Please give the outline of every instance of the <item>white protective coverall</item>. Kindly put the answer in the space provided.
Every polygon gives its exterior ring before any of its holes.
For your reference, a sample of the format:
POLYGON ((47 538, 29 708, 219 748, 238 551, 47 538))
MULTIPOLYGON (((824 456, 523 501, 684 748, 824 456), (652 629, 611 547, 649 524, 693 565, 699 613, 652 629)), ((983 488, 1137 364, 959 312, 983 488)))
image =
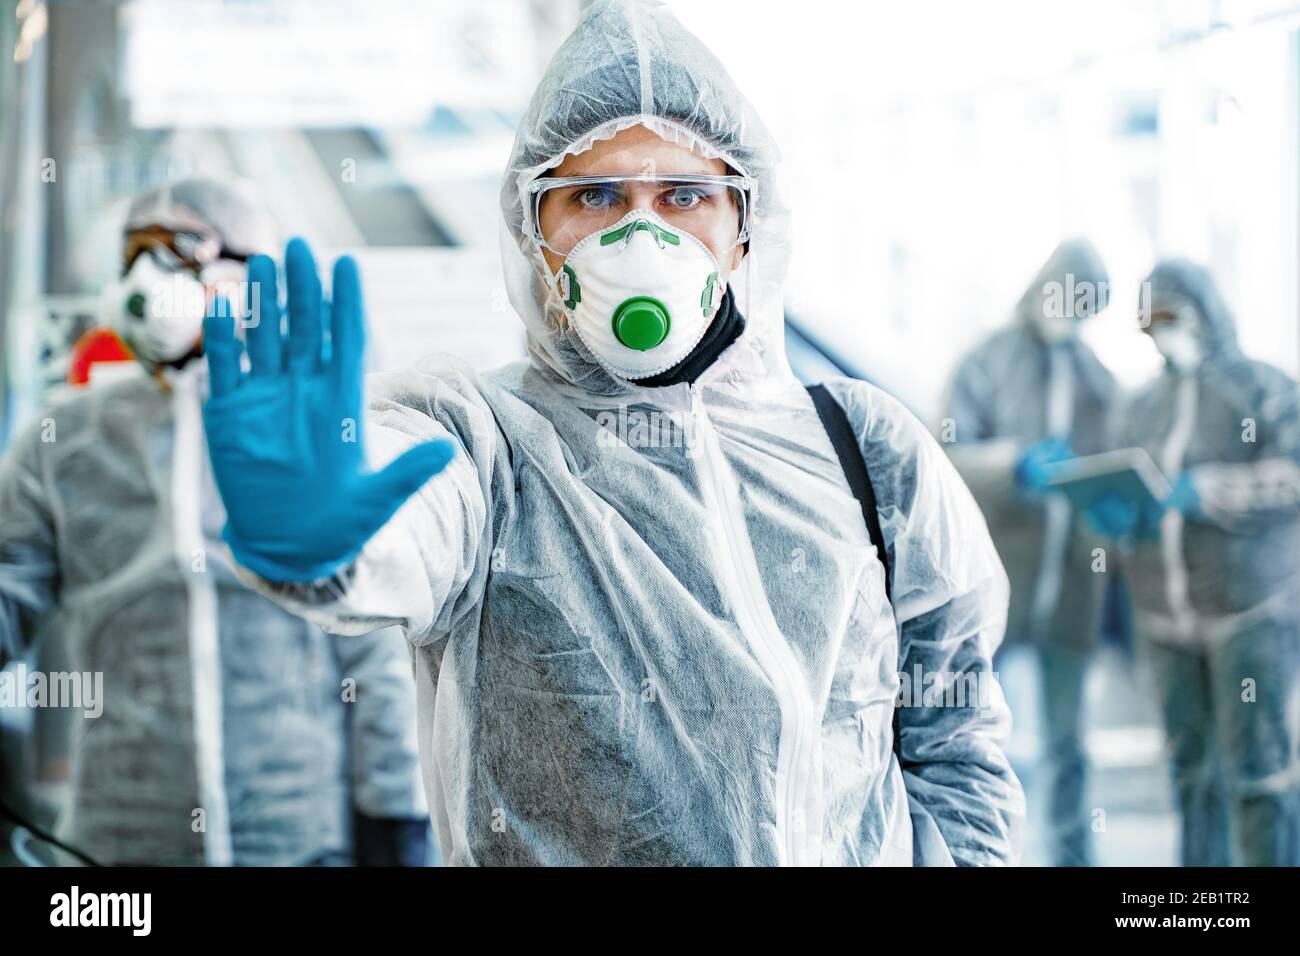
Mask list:
POLYGON ((445 861, 454 864, 992 864, 1013 861, 1023 797, 1002 749, 1011 718, 989 671, 1007 616, 1007 581, 979 511, 938 444, 898 402, 865 383, 840 378, 827 383, 856 431, 873 482, 892 566, 892 606, 864 522, 813 405, 785 362, 781 287, 789 255, 789 226, 777 192, 775 145, 716 59, 657 2, 598 2, 556 54, 521 123, 502 188, 505 272, 510 299, 528 327, 530 360, 482 375, 439 356, 369 381, 368 453, 378 465, 419 442, 449 436, 463 452, 401 507, 351 564, 324 582, 259 585, 289 607, 334 631, 359 632, 398 623, 416 649, 422 756, 431 811, 445 861), (747 328, 696 381, 649 389, 615 377, 594 359, 568 324, 553 280, 524 222, 528 184, 572 154, 637 123, 759 180, 748 253, 730 283, 747 328), (975 678, 983 692, 901 709, 899 755, 892 730, 900 669, 912 680, 975 678))

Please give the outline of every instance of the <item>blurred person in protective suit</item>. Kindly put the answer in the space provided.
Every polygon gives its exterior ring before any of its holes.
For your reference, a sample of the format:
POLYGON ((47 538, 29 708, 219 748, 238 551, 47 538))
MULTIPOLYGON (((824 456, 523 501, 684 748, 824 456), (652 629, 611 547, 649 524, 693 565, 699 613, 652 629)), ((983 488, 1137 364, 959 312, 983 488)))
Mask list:
POLYGON ((1039 659, 1047 738, 1044 749, 1048 781, 1049 853, 1055 866, 1092 866, 1091 821, 1085 806, 1087 760, 1083 736, 1083 694, 1089 660, 1099 638, 1103 576, 1092 572, 1091 546, 1095 543, 1064 495, 1046 491, 1047 465, 1070 457, 1103 451, 1117 394, 1114 379, 1078 335, 1079 324, 1107 304, 1108 277, 1100 257, 1088 241, 1072 239, 1058 245, 1017 303, 1014 323, 989 337, 962 360, 952 382, 947 408, 945 447, 982 508, 1010 581, 1011 595, 1006 646, 1032 645, 1039 659))
MULTIPOLYGON (((866 383, 840 378, 825 383, 874 486, 877 510, 860 507, 811 396, 793 377, 783 351, 781 287, 791 249, 771 138, 716 59, 657 2, 595 2, 551 62, 520 125, 501 190, 506 288, 529 333, 530 359, 484 374, 437 354, 367 382, 369 413, 363 416, 361 291, 355 263, 343 257, 334 266, 326 355, 317 270, 305 243, 291 242, 286 256, 288 334, 261 320, 247 334, 247 372, 229 317, 211 319, 206 337, 213 388, 205 418, 214 470, 229 515, 225 537, 249 581, 332 632, 399 624, 416 651, 423 766, 439 844, 451 864, 1000 864, 1015 860, 1023 797, 1002 749, 1010 715, 988 672, 1005 623, 1006 580, 977 507, 933 438, 898 402, 866 383), (985 694, 897 708, 900 672, 979 679, 985 694), (863 514, 878 515, 890 573, 878 558, 863 514), (338 422, 364 418, 364 443, 338 440, 338 422)), ((269 261, 255 257, 249 276, 274 284, 269 261)))
POLYGON ((1162 503, 1140 507, 1107 495, 1090 506, 1089 518, 1100 531, 1125 541, 1133 550, 1124 563, 1133 599, 1136 631, 1152 667, 1170 750, 1175 788, 1182 816, 1182 856, 1184 865, 1299 865, 1300 861, 1300 417, 1296 382, 1274 366, 1244 357, 1237 343, 1234 321, 1208 270, 1183 259, 1160 262, 1148 277, 1150 322, 1146 330, 1165 359, 1164 373, 1128 401, 1117 429, 1116 446, 1144 448, 1170 481, 1173 491, 1162 503))
POLYGON ((248 256, 274 248, 274 225, 245 189, 211 180, 191 178, 143 195, 132 204, 125 232, 123 277, 104 292, 104 316, 143 367, 140 374, 59 397, 8 450, 0 464, 0 661, 23 653, 41 621, 59 629, 76 670, 103 673, 103 714, 82 721, 73 749, 72 798, 58 828, 65 842, 100 863, 282 865, 423 862, 429 839, 415 753, 414 690, 408 649, 395 629, 356 638, 335 638, 280 609, 238 581, 218 537, 225 518, 208 466, 200 409, 207 378, 200 333, 207 302, 226 280, 242 281, 248 256))

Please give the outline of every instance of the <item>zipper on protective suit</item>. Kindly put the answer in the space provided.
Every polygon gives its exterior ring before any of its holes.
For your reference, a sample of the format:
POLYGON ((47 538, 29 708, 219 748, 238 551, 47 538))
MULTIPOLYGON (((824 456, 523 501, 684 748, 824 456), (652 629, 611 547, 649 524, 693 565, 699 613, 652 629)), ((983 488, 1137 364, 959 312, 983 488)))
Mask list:
POLYGON ((739 618, 738 623, 755 658, 774 687, 782 715, 777 761, 777 813, 778 847, 781 865, 804 864, 802 848, 809 842, 805 831, 808 821, 802 819, 802 780, 816 728, 811 702, 799 664, 776 623, 766 596, 746 527, 735 480, 706 411, 698 386, 689 385, 696 436, 699 442, 697 461, 704 475, 704 492, 714 500, 709 511, 717 516, 733 563, 722 566, 721 586, 729 593, 739 618))

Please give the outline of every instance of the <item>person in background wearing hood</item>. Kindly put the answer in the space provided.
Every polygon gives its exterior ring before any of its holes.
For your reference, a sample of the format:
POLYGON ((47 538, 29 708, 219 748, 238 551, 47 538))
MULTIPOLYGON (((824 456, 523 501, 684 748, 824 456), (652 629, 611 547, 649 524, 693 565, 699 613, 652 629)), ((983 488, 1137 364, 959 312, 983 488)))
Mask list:
POLYGON ((1244 357, 1237 345, 1233 320, 1208 270, 1182 259, 1160 262, 1150 275, 1150 335, 1165 359, 1165 372, 1127 402, 1115 444, 1146 449, 1174 486, 1171 496, 1157 507, 1139 509, 1105 496, 1088 510, 1097 530, 1128 542, 1133 552, 1126 562, 1138 636, 1150 657, 1169 743, 1175 787, 1182 816, 1183 865, 1300 865, 1300 490, 1300 410, 1296 382, 1274 366, 1244 357))
MULTIPOLYGON (((322 354, 321 283, 307 246, 295 240, 287 250, 288 336, 264 319, 248 332, 246 374, 230 317, 210 319, 207 340, 213 387, 205 418, 215 475, 230 516, 224 537, 249 578, 286 606, 341 633, 397 623, 415 648, 424 769, 438 841, 451 864, 997 864, 1015 861, 1023 796, 1001 746, 1010 723, 1005 702, 988 672, 1005 623, 1006 579, 976 505, 934 439, 897 401, 859 380, 826 383, 873 484, 890 577, 812 398, 793 376, 784 355, 782 287, 791 242, 769 135, 716 59, 658 3, 599 0, 553 58, 520 125, 502 186, 503 256, 510 299, 529 330, 530 360, 482 374, 437 354, 369 381, 369 413, 362 418, 362 313, 356 264, 344 257, 333 267, 330 350, 322 354), (947 695, 895 711, 900 670, 980 689, 947 695)), ((254 258, 249 277, 268 291, 276 286, 269 260, 254 258)))
POLYGON ((102 714, 85 720, 74 745, 71 805, 59 828, 66 843, 100 863, 273 865, 426 862, 428 827, 416 768, 414 694, 409 653, 396 630, 341 640, 294 617, 238 582, 218 538, 225 518, 207 463, 199 405, 207 383, 200 336, 208 299, 228 280, 241 281, 248 256, 274 248, 274 230, 266 213, 243 189, 193 178, 143 195, 131 205, 125 235, 122 279, 105 290, 105 317, 147 372, 79 391, 47 408, 0 460, 0 663, 23 652, 40 621, 53 614, 77 671, 103 673, 102 714))
POLYGON ((1047 738, 1043 749, 1049 777, 1049 853, 1054 865, 1092 866, 1091 819, 1085 808, 1086 753, 1082 736, 1082 700, 1088 664, 1099 637, 1103 575, 1092 573, 1090 545, 1066 497, 1045 491, 1046 465, 1072 456, 1103 451, 1116 398, 1116 382, 1078 335, 1079 323, 1107 305, 1108 278, 1102 260, 1088 241, 1070 240, 1057 247, 1022 296, 1012 324, 989 337, 960 362, 952 384, 940 438, 982 509, 1012 585, 1006 641, 1034 646, 1039 656, 1047 738))

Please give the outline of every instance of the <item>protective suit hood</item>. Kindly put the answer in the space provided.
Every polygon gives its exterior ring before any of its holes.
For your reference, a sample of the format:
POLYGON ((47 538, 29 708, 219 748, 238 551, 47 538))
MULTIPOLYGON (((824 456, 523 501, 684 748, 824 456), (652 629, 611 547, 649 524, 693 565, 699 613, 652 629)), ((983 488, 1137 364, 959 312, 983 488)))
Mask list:
POLYGON ((175 229, 208 227, 215 230, 226 247, 243 254, 273 254, 280 244, 279 230, 250 184, 241 181, 225 182, 209 178, 196 177, 165 184, 135 198, 128 209, 125 227, 128 231, 156 224, 175 229))
POLYGON ((665 4, 651 0, 600 0, 591 7, 548 65, 519 127, 501 189, 503 219, 502 256, 509 299, 526 324, 532 363, 568 382, 595 393, 616 394, 636 387, 614 377, 597 362, 570 326, 544 260, 529 235, 527 192, 532 182, 565 159, 634 125, 644 125, 664 138, 710 158, 721 158, 738 172, 758 180, 751 216, 751 237, 743 264, 729 278, 736 305, 747 320, 747 329, 734 347, 749 350, 758 361, 740 364, 758 372, 790 375, 784 354, 782 288, 789 257, 788 218, 775 190, 778 152, 768 132, 717 59, 677 21, 665 4))
POLYGON ((1150 304, 1152 312, 1175 311, 1180 307, 1188 305, 1195 309, 1200 323, 1199 334, 1202 338, 1208 361, 1231 359, 1239 355, 1234 319, 1208 270, 1186 259, 1168 259, 1158 263, 1146 280, 1150 286, 1150 304))
MULTIPOLYGON (((1082 238, 1071 238, 1063 241, 1056 247, 1029 284, 1015 307, 1015 323, 1018 333, 1007 330, 1013 340, 1033 342, 1041 349, 1045 344, 1038 326, 1042 323, 1050 301, 1045 289, 1051 283, 1057 286, 1055 305, 1063 305, 1073 311, 1091 303, 1091 310, 1075 316, 1074 322, 1090 317, 1108 306, 1109 276, 1101 256, 1091 242, 1082 238), (1086 298, 1082 292, 1089 284, 1092 290, 1086 298)), ((1113 383, 1090 349, 1075 336, 1057 344, 1072 354, 1076 370, 1091 392, 1099 396, 1111 394, 1113 383)), ((1010 343, 1004 343, 994 348, 1006 349, 1010 343)))
POLYGON ((1092 244, 1083 238, 1064 240, 1056 247, 1030 283, 1016 306, 1016 315, 1022 321, 1031 324, 1040 320, 1049 301, 1043 288, 1050 283, 1058 284, 1062 299, 1072 306, 1078 298, 1065 294, 1072 290, 1083 289, 1085 283, 1092 285, 1093 312, 1078 317, 1085 318, 1104 308, 1107 304, 1108 274, 1100 255, 1092 244))

